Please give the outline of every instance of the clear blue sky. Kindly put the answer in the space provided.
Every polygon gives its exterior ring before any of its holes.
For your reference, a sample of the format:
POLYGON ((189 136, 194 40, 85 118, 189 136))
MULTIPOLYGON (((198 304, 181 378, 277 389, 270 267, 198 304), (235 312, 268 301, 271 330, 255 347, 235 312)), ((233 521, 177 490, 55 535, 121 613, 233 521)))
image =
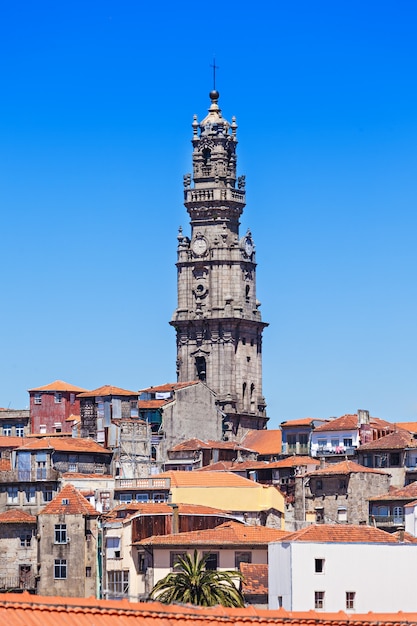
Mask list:
POLYGON ((168 323, 176 305, 176 238, 179 224, 189 233, 188 216, 182 203, 182 175, 191 170, 192 115, 204 116, 209 105, 213 54, 219 66, 217 81, 223 115, 238 117, 238 174, 246 174, 248 203, 242 220, 242 232, 251 227, 257 248, 257 288, 264 319, 271 324, 264 332, 264 391, 273 428, 286 418, 336 416, 362 408, 392 421, 417 420, 416 256, 417 144, 417 4, 413 1, 269 1, 245 6, 240 2, 145 2, 138 0, 4 1, 0 5, 1 96, 0 101, 1 312, 0 348, 0 406, 22 408, 28 404, 27 389, 60 379, 91 389, 107 383, 133 389, 175 380, 175 333, 168 323))

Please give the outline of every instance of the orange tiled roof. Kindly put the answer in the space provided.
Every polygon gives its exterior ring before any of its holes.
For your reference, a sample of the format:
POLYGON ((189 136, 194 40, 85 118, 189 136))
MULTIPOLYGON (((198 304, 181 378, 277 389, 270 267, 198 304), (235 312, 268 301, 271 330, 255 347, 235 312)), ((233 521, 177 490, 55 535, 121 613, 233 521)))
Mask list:
POLYGON ((73 392, 78 393, 88 391, 84 388, 78 387, 60 380, 57 380, 47 385, 35 388, 29 389, 29 393, 31 392, 44 391, 62 391, 73 392))
POLYGON ((132 391, 109 385, 105 385, 94 390, 83 393, 77 394, 79 398, 89 397, 106 396, 138 396, 138 391, 132 391))
POLYGON ((138 406, 139 410, 142 409, 157 409, 173 401, 173 398, 169 398, 165 399, 138 400, 138 406))
POLYGON ((109 454, 111 451, 105 448, 91 439, 87 438, 72 438, 74 437, 58 438, 58 439, 46 437, 41 439, 32 440, 25 445, 21 446, 21 449, 28 450, 41 450, 50 448, 58 451, 75 452, 82 452, 100 454, 109 454))
POLYGON ((376 626, 400 626, 417 624, 417 613, 385 613, 347 614, 342 611, 336 613, 314 612, 289 612, 282 609, 272 611, 249 606, 242 608, 229 608, 218 606, 209 608, 189 605, 165 605, 156 602, 134 603, 124 600, 98 600, 94 598, 46 597, 31 595, 26 591, 20 594, 5 593, 0 595, 0 622, 12 626, 55 626, 65 621, 65 626, 80 626, 94 623, 94 626, 178 626, 226 626, 240 626, 243 622, 255 626, 321 626, 325 623, 329 626, 376 626))
POLYGON ((301 466, 314 465, 318 466, 320 464, 318 460, 313 458, 306 455, 297 456, 293 455, 279 461, 275 461, 267 464, 272 468, 276 469, 283 468, 290 468, 297 467, 301 466))
POLYGON ((87 474, 76 472, 66 472, 62 474, 63 478, 68 480, 75 479, 98 480, 102 480, 104 479, 109 480, 114 478, 111 474, 87 474))
POLYGON ((236 467, 237 463, 236 465, 233 461, 218 461, 220 462, 213 463, 209 465, 193 470, 194 471, 198 472, 217 471, 221 472, 230 471, 233 466, 236 467))
POLYGON ((203 441, 195 438, 180 443, 173 447, 170 451, 174 452, 183 451, 193 451, 203 449, 219 449, 242 450, 252 452, 253 450, 247 448, 237 442, 231 441, 225 441, 221 440, 217 441, 213 440, 203 441))
POLYGON ((336 463, 331 463, 327 464, 324 468, 318 469, 308 473, 309 476, 317 476, 336 475, 341 474, 362 473, 385 474, 390 473, 380 469, 371 468, 363 466, 353 461, 346 460, 336 463))
MULTIPOLYGON (((165 503, 157 503, 149 502, 145 503, 135 502, 130 503, 123 503, 115 507, 109 512, 105 514, 105 519, 117 518, 120 511, 126 511, 126 519, 133 515, 149 516, 160 515, 165 515, 169 516, 173 514, 173 507, 165 503)), ((223 510, 203 505, 183 504, 178 504, 178 515, 191 516, 212 516, 228 518, 233 518, 235 517, 223 510)))
POLYGON ((398 539, 392 534, 388 533, 373 526, 342 524, 314 524, 293 533, 289 533, 284 539, 285 542, 296 541, 318 542, 353 543, 398 543, 398 539))
POLYGON ((139 390, 139 394, 146 393, 166 393, 174 391, 198 384, 201 381, 193 381, 172 383, 168 383, 157 386, 153 386, 139 390))
MULTIPOLYGON (((357 414, 346 414, 338 418, 333 419, 330 421, 317 427, 314 432, 316 433, 332 431, 349 430, 357 430, 359 427, 357 414)), ((381 430, 386 429, 392 431, 394 428, 393 424, 379 418, 370 417, 370 426, 381 430)))
POLYGON ((20 509, 10 509, 5 512, 0 514, 0 524, 7 523, 19 523, 36 524, 36 517, 29 514, 25 511, 20 509))
POLYGON ((384 501, 413 499, 417 498, 417 480, 405 486, 400 488, 390 487, 389 492, 378 496, 373 496, 367 499, 371 501, 380 500, 384 501))
POLYGON ((244 577, 242 584, 242 591, 244 596, 253 595, 264 595, 268 594, 268 564, 263 564, 243 563, 240 563, 240 570, 244 577))
POLYGON ((251 430, 246 434, 241 443, 247 448, 254 450, 261 455, 277 455, 281 453, 282 447, 282 432, 278 429, 273 430, 251 430))
POLYGON ((400 429, 404 429, 417 434, 417 422, 399 422, 394 424, 394 426, 400 429))
POLYGON ((20 447, 26 443, 27 443, 31 440, 27 437, 5 436, 0 436, 0 448, 16 448, 20 447))
POLYGON ((330 421, 324 418, 319 418, 305 417, 307 418, 302 418, 291 420, 286 420, 281 423, 281 427, 288 427, 309 426, 313 425, 317 422, 324 423, 328 423, 326 422, 330 421))
POLYGON ((67 484, 63 488, 41 511, 39 515, 48 514, 61 514, 72 515, 77 514, 93 516, 98 516, 98 512, 94 508, 82 494, 71 484, 67 484), (63 502, 68 500, 68 503, 63 502))
POLYGON ((198 546, 213 545, 234 545, 247 544, 261 546, 266 546, 269 542, 281 540, 287 536, 288 532, 282 530, 252 525, 246 525, 233 521, 228 521, 212 529, 198 530, 166 535, 156 535, 143 539, 135 545, 151 545, 155 546, 176 545, 198 546))
POLYGON ((171 482, 171 487, 204 487, 208 488, 213 487, 215 488, 226 487, 259 488, 259 484, 230 472, 203 472, 170 471, 157 475, 159 477, 170 478, 171 482))
POLYGON ((366 450, 401 449, 412 447, 417 447, 417 441, 409 431, 399 429, 394 432, 373 441, 364 444, 359 447, 359 451, 366 450))

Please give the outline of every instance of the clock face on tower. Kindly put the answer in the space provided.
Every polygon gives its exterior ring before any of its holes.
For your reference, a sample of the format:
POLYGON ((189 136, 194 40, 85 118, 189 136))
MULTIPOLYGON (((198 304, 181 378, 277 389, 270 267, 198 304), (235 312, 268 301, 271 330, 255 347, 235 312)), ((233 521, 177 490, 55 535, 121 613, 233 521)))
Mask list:
POLYGON ((245 239, 244 246, 245 252, 248 257, 250 257, 252 254, 254 249, 253 242, 250 236, 247 236, 245 239))
POLYGON ((195 255, 200 256, 204 255, 207 250, 207 241, 201 236, 197 236, 194 240, 192 244, 192 249, 195 255))

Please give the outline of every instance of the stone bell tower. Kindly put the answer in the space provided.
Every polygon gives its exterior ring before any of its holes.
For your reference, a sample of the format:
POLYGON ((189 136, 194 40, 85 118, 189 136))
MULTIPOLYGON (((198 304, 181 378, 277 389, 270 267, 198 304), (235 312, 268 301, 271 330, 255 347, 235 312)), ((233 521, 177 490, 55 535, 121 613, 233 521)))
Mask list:
POLYGON ((185 236, 180 227, 178 238, 178 305, 170 324, 176 329, 177 349, 177 374, 179 383, 199 379, 216 393, 224 440, 240 438, 248 429, 264 429, 267 423, 266 404, 262 392, 262 333, 267 324, 261 320, 260 303, 256 297, 256 274, 255 247, 250 230, 243 237, 239 237, 239 220, 245 205, 245 177, 236 175, 237 124, 233 116, 231 124, 223 118, 218 103, 219 93, 215 90, 210 93, 211 104, 206 117, 200 123, 194 115, 192 146, 193 174, 184 175, 184 203, 191 220, 191 238, 185 236))

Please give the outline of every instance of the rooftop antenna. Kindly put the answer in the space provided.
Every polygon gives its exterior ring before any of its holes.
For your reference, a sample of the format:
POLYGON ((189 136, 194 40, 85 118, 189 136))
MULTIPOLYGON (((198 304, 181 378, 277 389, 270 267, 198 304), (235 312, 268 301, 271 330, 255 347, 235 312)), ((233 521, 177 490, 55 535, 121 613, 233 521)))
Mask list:
POLYGON ((211 65, 209 66, 213 68, 213 89, 215 92, 216 88, 216 69, 219 69, 219 65, 218 67, 215 62, 215 57, 213 57, 213 64, 209 64, 211 65))

